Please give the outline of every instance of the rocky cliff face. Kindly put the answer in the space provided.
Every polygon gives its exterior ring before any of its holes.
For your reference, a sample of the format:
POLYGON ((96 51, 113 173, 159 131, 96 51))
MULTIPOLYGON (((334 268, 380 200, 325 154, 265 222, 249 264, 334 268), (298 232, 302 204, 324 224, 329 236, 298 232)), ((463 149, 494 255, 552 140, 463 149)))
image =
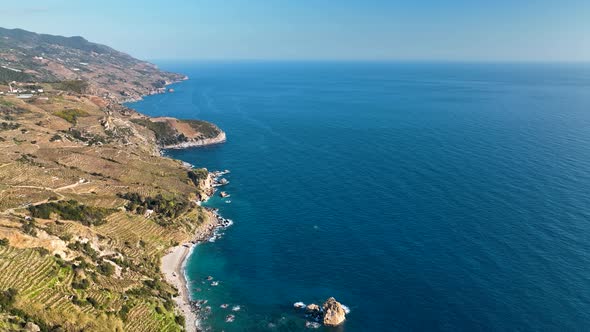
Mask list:
POLYGON ((180 143, 171 145, 165 145, 161 147, 164 149, 182 149, 196 147, 200 147, 217 144, 224 143, 226 140, 226 133, 222 131, 215 137, 211 138, 196 138, 194 139, 190 138, 185 142, 180 143))

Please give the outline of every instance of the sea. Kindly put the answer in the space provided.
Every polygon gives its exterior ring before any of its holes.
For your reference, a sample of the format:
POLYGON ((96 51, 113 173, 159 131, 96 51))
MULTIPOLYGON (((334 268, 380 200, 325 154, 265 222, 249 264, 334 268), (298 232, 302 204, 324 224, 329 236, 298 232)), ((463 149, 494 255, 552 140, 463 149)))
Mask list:
POLYGON ((211 312, 202 316, 201 328, 216 331, 364 331, 590 331, 590 64, 559 63, 308 62, 160 62, 160 68, 189 75, 190 79, 172 86, 174 92, 148 97, 130 106, 147 115, 208 120, 227 132, 227 143, 203 148, 166 151, 167 155, 210 170, 229 170, 228 198, 215 197, 204 203, 235 222, 219 239, 196 246, 187 262, 185 271, 193 300, 206 300, 211 312), (310 326, 304 313, 294 308, 296 302, 320 304, 331 296, 350 309, 344 324, 335 328, 310 326))

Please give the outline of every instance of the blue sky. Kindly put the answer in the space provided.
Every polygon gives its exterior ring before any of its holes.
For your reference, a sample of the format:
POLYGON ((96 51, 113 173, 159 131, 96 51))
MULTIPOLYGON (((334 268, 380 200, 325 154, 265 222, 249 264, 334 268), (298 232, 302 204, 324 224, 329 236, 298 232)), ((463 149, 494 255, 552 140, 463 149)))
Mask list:
POLYGON ((28 0, 5 3, 0 6, 1 26, 69 36, 80 35, 92 41, 103 43, 143 59, 220 59, 391 60, 519 61, 590 61, 590 0, 470 0, 338 0, 248 0, 177 0, 155 1, 104 0, 98 1, 28 0))

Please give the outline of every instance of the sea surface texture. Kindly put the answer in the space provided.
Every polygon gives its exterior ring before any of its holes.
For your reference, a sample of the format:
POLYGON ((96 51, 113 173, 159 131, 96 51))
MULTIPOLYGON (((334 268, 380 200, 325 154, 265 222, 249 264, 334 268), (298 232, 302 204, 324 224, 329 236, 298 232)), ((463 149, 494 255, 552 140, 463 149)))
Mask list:
POLYGON ((292 307, 294 302, 319 303, 332 296, 351 309, 345 324, 335 330, 322 327, 317 331, 590 331, 590 65, 374 63, 251 63, 160 63, 162 68, 187 74, 191 80, 173 86, 176 92, 149 97, 131 106, 146 114, 210 120, 227 132, 228 143, 207 148, 169 151, 168 155, 211 170, 231 169, 225 189, 232 197, 216 197, 207 202, 236 223, 218 240, 198 246, 186 264, 193 299, 207 299, 212 313, 201 323, 215 331, 304 331, 306 318, 292 307), (225 322, 229 314, 235 315, 234 322, 225 322))

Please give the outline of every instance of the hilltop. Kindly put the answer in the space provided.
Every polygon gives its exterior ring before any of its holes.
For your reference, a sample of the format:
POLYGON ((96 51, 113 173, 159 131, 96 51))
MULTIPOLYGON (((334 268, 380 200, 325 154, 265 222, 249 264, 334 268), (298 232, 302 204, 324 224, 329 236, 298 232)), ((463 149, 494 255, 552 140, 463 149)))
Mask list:
POLYGON ((86 82, 87 86, 84 92, 118 102, 136 100, 145 95, 164 92, 165 86, 187 78, 183 75, 159 70, 154 64, 136 59, 127 54, 115 50, 107 46, 90 42, 81 37, 68 37, 40 34, 19 29, 10 29, 0 28, 0 82, 16 81, 25 82, 55 82, 80 80, 86 82))
POLYGON ((6 81, 18 81, 12 85, 35 93, 9 92, 7 85, 0 88, 0 221, 0 330, 83 331, 182 331, 185 325, 184 316, 174 305, 180 291, 167 283, 160 269, 161 258, 173 247, 204 237, 219 222, 213 214, 197 203, 212 193, 212 175, 205 169, 196 169, 160 154, 161 148, 195 146, 224 142, 226 134, 215 125, 204 121, 148 117, 118 103, 119 98, 101 80, 109 70, 119 86, 128 87, 125 76, 144 80, 131 93, 139 97, 151 91, 148 85, 164 78, 172 80, 183 76, 159 71, 154 67, 105 46, 91 43, 80 37, 70 38, 35 34, 20 30, 1 29, 0 51, 5 71, 27 76, 25 81, 12 76, 6 81), (76 78, 60 70, 77 61, 86 61, 88 71, 75 71, 76 78), (143 66, 152 69, 142 72, 139 68, 143 66), (44 59, 30 59, 34 54, 44 59))

